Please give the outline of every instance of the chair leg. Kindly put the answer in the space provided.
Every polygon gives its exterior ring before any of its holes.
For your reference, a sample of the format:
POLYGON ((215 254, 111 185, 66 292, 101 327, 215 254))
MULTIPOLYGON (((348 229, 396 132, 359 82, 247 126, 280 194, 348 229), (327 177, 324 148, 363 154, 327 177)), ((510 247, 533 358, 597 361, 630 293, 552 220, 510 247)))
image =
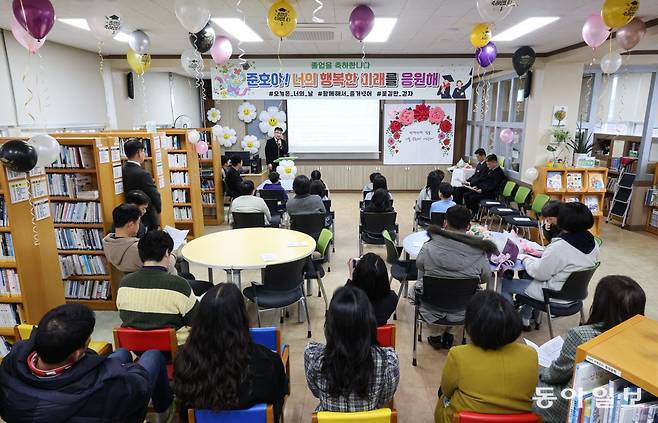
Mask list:
POLYGON ((417 340, 418 318, 418 309, 416 306, 414 314, 414 323, 413 344, 412 363, 413 367, 417 365, 417 340))
POLYGON ((280 324, 283 324, 284 322, 284 309, 279 309, 280 315, 280 324))
POLYGON ((580 320, 579 324, 582 325, 586 322, 584 311, 584 306, 581 301, 580 316, 580 320))
POLYGON ((550 339, 553 339, 554 337, 553 331, 552 322, 551 312, 550 305, 547 305, 547 312, 546 310, 548 324, 549 328, 550 339))
POLYGON ((328 298, 326 294, 323 282, 321 278, 319 276, 318 278, 319 292, 318 296, 322 296, 324 298, 325 306, 325 310, 329 309, 328 308, 328 298))
POLYGON ((311 325, 309 312, 305 297, 302 297, 301 300, 302 306, 304 310, 306 316, 307 324, 307 338, 311 338, 312 335, 311 330, 311 325))
POLYGON ((465 326, 466 325, 462 325, 462 345, 465 345, 466 343, 465 326))
POLYGON ((260 329, 261 325, 260 312, 260 308, 258 302, 257 297, 255 297, 254 300, 256 306, 257 312, 257 320, 258 326, 260 329))
POLYGON ((306 296, 312 296, 312 292, 311 283, 310 279, 306 279, 306 287, 307 285, 306 292, 306 296))
POLYGON ((419 319, 419 328, 418 341, 422 343, 422 337, 423 325, 423 321, 419 319))

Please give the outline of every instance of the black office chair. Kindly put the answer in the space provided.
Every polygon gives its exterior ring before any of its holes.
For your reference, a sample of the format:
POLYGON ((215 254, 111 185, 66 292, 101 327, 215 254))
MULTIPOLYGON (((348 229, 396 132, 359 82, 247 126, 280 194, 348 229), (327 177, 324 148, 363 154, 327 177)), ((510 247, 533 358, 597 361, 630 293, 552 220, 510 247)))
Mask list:
POLYGON ((332 238, 331 242, 332 246, 332 252, 335 252, 335 212, 331 208, 332 203, 331 200, 322 200, 326 211, 325 227, 331 230, 332 234, 332 238))
POLYGON ((362 215, 362 224, 359 225, 359 256, 363 255, 363 245, 367 244, 376 245, 385 245, 385 241, 382 232, 386 230, 390 233, 394 234, 393 240, 397 242, 397 237, 400 229, 396 223, 397 212, 392 212, 378 213, 364 212, 362 215))
POLYGON ((431 215, 431 224, 433 225, 437 225, 442 228, 444 224, 445 220, 446 214, 445 212, 432 212, 431 215))
POLYGON ((422 289, 422 294, 415 290, 414 332, 412 365, 417 366, 417 342, 422 342, 422 323, 431 324, 453 326, 462 326, 462 344, 466 343, 464 323, 464 319, 457 322, 452 322, 445 319, 433 322, 428 322, 424 320, 420 312, 420 308, 421 304, 427 304, 444 311, 454 314, 454 313, 465 312, 467 305, 475 293, 480 283, 479 278, 452 279, 423 276, 422 289))
MULTIPOLYGON (((594 267, 571 273, 560 290, 554 290, 547 288, 543 288, 544 301, 538 300, 523 294, 516 294, 516 299, 519 305, 528 305, 538 311, 546 313, 549 327, 550 340, 554 338, 552 323, 552 316, 559 317, 575 315, 580 312, 580 324, 585 323, 585 317, 583 307, 583 301, 588 297, 588 286, 595 272, 601 263, 597 263, 594 267), (559 300, 562 302, 557 302, 552 300, 559 300)), ((535 328, 539 329, 541 321, 537 321, 535 328)))
POLYGON ((323 228, 316 244, 316 250, 309 259, 304 269, 304 278, 307 284, 306 296, 312 296, 312 291, 310 281, 315 279, 318 283, 318 297, 324 297, 325 309, 328 309, 328 300, 322 279, 325 275, 324 264, 327 264, 328 272, 330 272, 330 251, 328 247, 333 235, 330 230, 323 228))
POLYGON ((265 227, 265 218, 264 213, 252 213, 232 212, 233 218, 233 229, 249 228, 258 227, 265 227))
POLYGON ((280 207, 281 202, 276 199, 264 199, 264 200, 270 211, 271 218, 270 219, 270 226, 278 229, 281 225, 282 219, 283 214, 285 210, 281 210, 280 207))
MULTIPOLYGON (((368 206, 370 205, 371 201, 372 200, 364 200, 359 202, 359 207, 362 211, 363 210, 368 206)), ((395 200, 391 199, 390 202, 391 207, 393 207, 394 201, 395 200)))
POLYGON ((290 229, 304 233, 312 237, 316 241, 316 243, 325 224, 325 214, 319 213, 314 213, 312 214, 296 214, 290 215, 290 229))
POLYGON ((282 189, 278 189, 274 190, 259 190, 257 195, 265 200, 269 199, 274 200, 278 200, 281 204, 282 208, 285 208, 285 191, 282 189))
POLYGON ((415 219, 413 231, 417 231, 419 227, 426 228, 431 222, 430 210, 433 200, 422 200, 421 205, 421 212, 415 212, 415 219))
MULTIPOLYGON (((307 262, 307 257, 299 260, 282 264, 267 266, 262 272, 262 285, 252 281, 252 285, 243 290, 244 295, 251 301, 254 302, 257 308, 257 314, 258 326, 261 327, 260 314, 260 310, 276 309, 280 309, 281 314, 280 323, 283 323, 283 308, 287 307, 298 302, 303 308, 306 316, 307 324, 307 337, 311 338, 311 325, 309 313, 304 292, 304 285, 303 272, 307 262)), ((301 323, 301 309, 298 316, 301 323)))
MULTIPOLYGON (((404 292, 404 297, 407 297, 408 293, 408 281, 416 281, 418 278, 418 273, 415 260, 400 260, 400 255, 404 247, 396 246, 391 236, 388 231, 383 231, 382 235, 385 241, 387 251, 386 262, 390 264, 391 266, 390 280, 395 279, 400 282, 400 287, 398 293, 398 298, 402 298, 401 296, 404 292)), ((393 318, 395 321, 397 317, 395 311, 393 318)))

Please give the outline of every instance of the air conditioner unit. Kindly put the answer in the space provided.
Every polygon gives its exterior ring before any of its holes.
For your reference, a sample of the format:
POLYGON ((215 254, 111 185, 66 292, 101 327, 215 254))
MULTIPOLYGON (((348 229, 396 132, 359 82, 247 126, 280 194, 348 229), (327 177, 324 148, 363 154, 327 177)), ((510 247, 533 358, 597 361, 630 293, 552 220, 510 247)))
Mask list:
POLYGON ((333 25, 309 23, 310 24, 298 24, 294 32, 287 37, 286 40, 304 42, 324 42, 341 41, 343 28, 339 25, 333 25))

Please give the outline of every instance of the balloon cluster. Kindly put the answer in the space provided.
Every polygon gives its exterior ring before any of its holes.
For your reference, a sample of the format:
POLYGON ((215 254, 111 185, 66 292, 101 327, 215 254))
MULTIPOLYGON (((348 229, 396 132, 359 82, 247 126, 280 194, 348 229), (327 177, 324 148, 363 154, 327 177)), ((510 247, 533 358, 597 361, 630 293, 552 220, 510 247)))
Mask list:
POLYGON ((13 0, 12 5, 12 13, 10 19, 10 25, 12 34, 19 44, 28 50, 32 54, 36 53, 43 45, 46 37, 52 28, 55 22, 55 11, 52 3, 48 0, 13 0))
POLYGON ((476 5, 479 15, 485 21, 475 25, 472 30, 470 36, 470 41, 474 48, 476 48, 475 57, 479 65, 485 68, 492 64, 495 60, 497 56, 497 50, 495 44, 491 41, 492 35, 491 25, 503 19, 509 15, 514 7, 518 5, 518 0, 478 0, 476 5))
POLYGON ((51 165, 54 161, 58 159, 60 152, 60 145, 56 139, 49 135, 45 134, 38 134, 31 138, 27 142, 20 140, 9 140, 0 147, 0 161, 9 169, 15 172, 28 172, 37 166, 45 167, 51 165))

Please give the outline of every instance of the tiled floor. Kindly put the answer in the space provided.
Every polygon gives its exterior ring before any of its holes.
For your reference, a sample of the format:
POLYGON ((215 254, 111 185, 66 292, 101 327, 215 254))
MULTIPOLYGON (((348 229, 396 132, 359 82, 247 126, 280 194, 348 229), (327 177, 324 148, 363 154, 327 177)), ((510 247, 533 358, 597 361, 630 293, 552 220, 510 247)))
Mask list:
MULTIPOLYGON (((397 349, 401 365, 401 382, 395 397, 395 403, 401 422, 431 422, 446 351, 437 352, 425 343, 419 344, 417 368, 411 365, 412 339, 412 308, 407 301, 401 301, 398 307, 397 334, 397 349)), ((658 320, 658 286, 655 282, 658 271, 658 238, 643 232, 627 232, 607 223, 603 228, 602 264, 595 276, 595 281, 608 274, 623 274, 632 277, 642 285, 647 294, 647 316, 658 320)), ((292 306, 290 319, 282 325, 283 339, 291 347, 291 394, 286 404, 285 419, 287 423, 309 422, 311 414, 317 402, 306 386, 303 368, 303 350, 308 341, 306 337, 306 323, 297 324, 297 308, 292 306)), ((346 261, 357 254, 358 193, 336 193, 331 200, 336 212, 336 251, 331 260, 331 271, 324 280, 327 292, 331 292, 339 286, 344 284, 347 277, 346 261)), ((412 230, 412 206, 417 194, 409 193, 395 193, 395 201, 402 238, 412 230)), ((314 341, 323 341, 324 301, 317 297, 317 286, 313 284, 315 296, 309 300, 314 341)), ((111 329, 120 324, 117 312, 98 312, 94 339, 111 339, 111 329)), ((577 316, 556 320, 556 333, 561 334, 579 322, 577 316)), ((549 339, 548 330, 545 324, 540 330, 526 335, 539 344, 549 339)), ((278 325, 278 316, 274 311, 263 315, 265 325, 278 325)), ((206 269, 192 266, 192 271, 199 279, 206 278, 206 269)), ((259 272, 245 272, 243 282, 259 277, 259 272)), ((215 281, 225 280, 225 273, 215 272, 215 281)), ((219 227, 207 227, 207 232, 227 229, 226 225, 219 227)), ((385 254, 384 248, 372 248, 379 254, 385 254)), ((249 310, 255 324, 255 310, 251 306, 249 310)), ((425 336, 432 333, 432 328, 423 331, 425 336)), ((590 293, 594 292, 595 284, 591 284, 590 293)), ((394 290, 398 287, 395 281, 394 290)))

